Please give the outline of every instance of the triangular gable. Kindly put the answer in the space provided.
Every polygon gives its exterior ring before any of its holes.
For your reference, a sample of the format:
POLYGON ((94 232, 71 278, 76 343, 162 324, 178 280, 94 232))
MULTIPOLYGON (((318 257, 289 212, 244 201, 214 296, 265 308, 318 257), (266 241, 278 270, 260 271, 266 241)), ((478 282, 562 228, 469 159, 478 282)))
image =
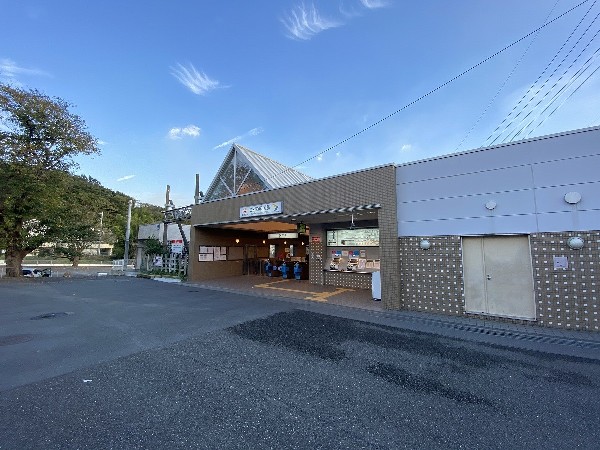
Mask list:
POLYGON ((204 197, 204 201, 216 200, 235 196, 299 183, 311 180, 312 178, 280 163, 237 144, 233 144, 216 174, 204 197))

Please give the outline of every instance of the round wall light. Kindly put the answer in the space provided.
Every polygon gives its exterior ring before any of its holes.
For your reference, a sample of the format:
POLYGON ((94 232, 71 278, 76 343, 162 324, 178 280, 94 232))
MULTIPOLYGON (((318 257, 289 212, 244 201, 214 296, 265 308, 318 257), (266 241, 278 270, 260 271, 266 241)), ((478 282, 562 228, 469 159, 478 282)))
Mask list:
POLYGON ((430 241, 426 239, 422 239, 419 244, 421 249, 426 250, 430 248, 431 246, 431 245, 430 241))
POLYGON ((584 238, 578 237, 580 236, 576 236, 568 239, 567 244, 571 249, 577 250, 583 248, 585 243, 583 239, 584 238))
POLYGON ((240 239, 238 238, 235 239, 236 244, 240 242, 240 239))
POLYGON ((497 203, 495 201, 491 200, 485 204, 486 209, 490 210, 490 211, 495 209, 497 205, 497 203))
POLYGON ((569 192, 565 194, 564 199, 566 203, 573 204, 578 204, 581 200, 581 193, 577 192, 572 191, 574 192, 569 192))

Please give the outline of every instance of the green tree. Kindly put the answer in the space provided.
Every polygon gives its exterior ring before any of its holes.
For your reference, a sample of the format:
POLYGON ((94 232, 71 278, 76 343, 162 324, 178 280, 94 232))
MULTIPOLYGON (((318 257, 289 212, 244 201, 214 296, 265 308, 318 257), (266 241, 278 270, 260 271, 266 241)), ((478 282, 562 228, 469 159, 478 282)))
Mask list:
POLYGON ((53 237, 56 230, 50 218, 59 206, 61 193, 56 191, 60 183, 54 183, 60 172, 67 172, 77 167, 73 157, 99 153, 96 139, 88 132, 84 120, 68 110, 73 106, 60 98, 52 98, 35 90, 27 90, 0 83, 0 166, 2 181, 0 192, 0 247, 5 248, 6 274, 13 277, 21 275, 22 261, 25 256, 53 237))

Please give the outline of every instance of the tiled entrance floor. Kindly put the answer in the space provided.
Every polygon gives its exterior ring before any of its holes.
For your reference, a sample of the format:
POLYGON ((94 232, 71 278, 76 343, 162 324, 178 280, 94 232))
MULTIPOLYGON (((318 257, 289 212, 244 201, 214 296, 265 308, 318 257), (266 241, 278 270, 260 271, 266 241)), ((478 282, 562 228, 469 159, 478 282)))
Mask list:
POLYGON ((364 309, 379 311, 384 310, 380 301, 373 301, 370 290, 325 286, 310 284, 308 280, 282 279, 281 277, 275 278, 253 275, 245 275, 241 276, 221 278, 199 282, 188 283, 200 287, 226 290, 255 295, 290 298, 300 299, 324 303, 354 307, 364 309))

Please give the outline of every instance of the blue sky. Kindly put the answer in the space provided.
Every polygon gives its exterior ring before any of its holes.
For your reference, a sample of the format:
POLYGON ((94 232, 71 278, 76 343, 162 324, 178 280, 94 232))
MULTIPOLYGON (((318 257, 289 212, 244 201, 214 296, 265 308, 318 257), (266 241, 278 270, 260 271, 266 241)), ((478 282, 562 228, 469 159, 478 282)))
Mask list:
POLYGON ((80 172, 98 179, 103 185, 148 203, 163 204, 166 184, 171 184, 171 196, 178 207, 193 203, 196 172, 200 174, 202 191, 209 185, 233 141, 318 178, 393 162, 399 163, 475 148, 516 138, 537 136, 600 124, 600 61, 599 57, 600 2, 567 0, 419 0, 348 0, 164 1, 0 0, 0 81, 40 90, 71 102, 101 144, 102 155, 80 160, 80 172), (571 12, 412 105, 414 101, 577 5, 571 12), (399 112, 346 142, 337 144, 401 108, 399 112))

